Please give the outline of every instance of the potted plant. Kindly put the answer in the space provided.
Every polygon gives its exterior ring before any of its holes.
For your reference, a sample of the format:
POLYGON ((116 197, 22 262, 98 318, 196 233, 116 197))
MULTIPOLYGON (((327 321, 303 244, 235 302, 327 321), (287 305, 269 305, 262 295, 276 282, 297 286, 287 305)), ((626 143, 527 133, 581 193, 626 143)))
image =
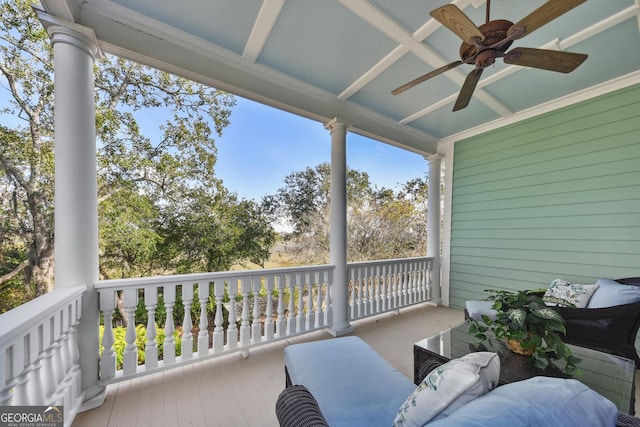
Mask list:
POLYGON ((542 299, 545 290, 529 290, 513 292, 500 290, 486 290, 492 294, 487 299, 494 301, 493 307, 496 311, 495 320, 483 314, 481 322, 469 318, 470 327, 468 332, 480 341, 490 341, 494 337, 499 340, 504 340, 511 351, 530 356, 537 367, 543 369, 553 365, 553 360, 561 360, 565 362, 564 373, 571 375, 576 371, 576 364, 581 360, 572 355, 571 351, 562 340, 560 334, 566 334, 565 322, 561 315, 551 307, 547 306, 542 299))

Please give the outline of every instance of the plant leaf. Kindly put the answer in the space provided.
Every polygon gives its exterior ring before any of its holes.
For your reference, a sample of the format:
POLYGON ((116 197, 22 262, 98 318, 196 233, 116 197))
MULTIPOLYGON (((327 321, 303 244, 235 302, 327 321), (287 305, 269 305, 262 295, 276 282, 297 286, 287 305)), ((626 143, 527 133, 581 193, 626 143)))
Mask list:
POLYGON ((524 324, 527 315, 525 309, 519 308, 513 308, 515 309, 510 309, 507 313, 507 315, 511 321, 513 323, 519 328, 521 328, 524 324))
POLYGON ((544 308, 538 309, 537 309, 533 311, 534 314, 542 318, 550 320, 558 321, 564 324, 564 320, 558 312, 551 308, 547 307, 544 308))

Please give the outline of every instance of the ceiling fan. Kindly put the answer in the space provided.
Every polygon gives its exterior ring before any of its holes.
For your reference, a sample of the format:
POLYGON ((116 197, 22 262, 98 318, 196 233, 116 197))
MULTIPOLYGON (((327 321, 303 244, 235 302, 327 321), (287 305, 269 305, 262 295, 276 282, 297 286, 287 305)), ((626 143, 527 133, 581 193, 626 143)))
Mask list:
POLYGON ((520 39, 586 1, 587 0, 550 0, 515 24, 507 20, 489 20, 490 0, 486 0, 486 23, 478 27, 454 4, 449 4, 434 10, 429 14, 463 40, 460 50, 460 59, 430 72, 395 89, 390 93, 397 95, 423 82, 462 64, 474 64, 475 68, 467 75, 452 111, 457 111, 466 107, 471 98, 484 69, 494 63, 497 58, 503 58, 504 63, 566 73, 571 72, 586 60, 588 55, 552 50, 518 47, 506 52, 514 40, 520 39))

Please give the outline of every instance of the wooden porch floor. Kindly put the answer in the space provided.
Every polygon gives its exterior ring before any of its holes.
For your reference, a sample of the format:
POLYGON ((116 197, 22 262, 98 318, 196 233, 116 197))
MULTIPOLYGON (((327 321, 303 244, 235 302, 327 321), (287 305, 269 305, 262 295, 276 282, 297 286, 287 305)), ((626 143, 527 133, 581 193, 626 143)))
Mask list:
MULTIPOLYGON (((71 427, 103 427, 130 426, 140 427, 215 426, 232 427, 236 426, 269 427, 278 425, 275 413, 275 400, 284 387, 284 348, 290 344, 332 338, 324 330, 312 333, 270 344, 260 348, 252 349, 248 358, 244 359, 240 353, 236 353, 147 376, 114 384, 108 387, 105 403, 100 407, 77 415, 71 427)), ((390 363, 409 378, 413 377, 412 343, 462 322, 464 317, 462 311, 443 307, 435 307, 425 304, 401 310, 399 315, 390 313, 354 322, 355 333, 370 345, 390 363)), ((638 390, 638 379, 636 375, 636 390, 638 390)))

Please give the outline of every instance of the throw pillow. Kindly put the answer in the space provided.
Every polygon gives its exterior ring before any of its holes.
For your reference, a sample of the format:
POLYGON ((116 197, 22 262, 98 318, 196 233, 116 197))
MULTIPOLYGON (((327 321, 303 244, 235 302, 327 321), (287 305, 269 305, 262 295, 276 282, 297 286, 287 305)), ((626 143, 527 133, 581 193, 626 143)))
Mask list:
POLYGON ((591 285, 585 285, 570 283, 561 279, 554 279, 543 296, 543 299, 546 304, 550 306, 566 306, 578 308, 585 308, 593 294, 599 286, 595 284, 591 285))
POLYGON ((475 352, 453 360, 433 370, 409 396, 399 410, 393 424, 394 427, 415 427, 422 426, 433 419, 444 418, 465 404, 495 388, 498 384, 500 372, 500 361, 496 353, 488 352, 475 352))
POLYGON ((593 295, 587 306, 589 308, 601 308, 634 303, 640 301, 640 286, 628 285, 622 284, 613 280, 600 278, 595 282, 599 287, 593 295))

